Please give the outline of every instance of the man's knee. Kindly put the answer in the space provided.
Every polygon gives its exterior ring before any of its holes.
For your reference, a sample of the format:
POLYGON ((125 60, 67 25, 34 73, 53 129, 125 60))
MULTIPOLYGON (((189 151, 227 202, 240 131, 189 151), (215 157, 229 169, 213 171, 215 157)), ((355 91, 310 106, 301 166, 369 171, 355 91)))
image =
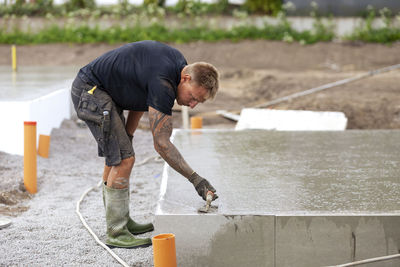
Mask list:
POLYGON ((126 158, 122 160, 119 166, 122 168, 126 169, 127 170, 131 170, 133 167, 135 161, 135 157, 133 156, 126 158))
POLYGON ((118 189, 123 189, 129 187, 129 178, 135 159, 134 157, 128 157, 130 158, 123 159, 119 165, 115 166, 113 166, 108 177, 107 181, 107 185, 110 187, 118 189))
POLYGON ((125 173, 130 173, 133 167, 135 160, 135 158, 134 157, 130 157, 128 158, 122 159, 119 165, 113 166, 114 170, 118 170, 125 173))

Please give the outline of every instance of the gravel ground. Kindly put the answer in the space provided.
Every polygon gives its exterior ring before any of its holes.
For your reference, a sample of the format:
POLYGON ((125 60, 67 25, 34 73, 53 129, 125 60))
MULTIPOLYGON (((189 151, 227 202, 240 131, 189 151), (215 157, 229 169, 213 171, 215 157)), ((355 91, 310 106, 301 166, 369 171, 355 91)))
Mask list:
MULTIPOLYGON (((27 266, 111 266, 119 264, 108 253, 105 249, 98 245, 83 225, 75 212, 77 202, 86 189, 96 185, 101 179, 104 159, 97 157, 97 147, 87 128, 79 128, 74 120, 65 120, 60 128, 52 130, 50 155, 48 159, 38 157, 38 193, 31 197, 25 192, 26 197, 14 205, 0 204, 0 214, 8 216, 12 221, 12 225, 0 231, 0 266, 22 265, 27 266)), ((130 188, 131 192, 131 202, 130 211, 133 218, 140 222, 153 221, 163 166, 162 162, 152 161, 146 164, 133 169, 130 188)), ((101 240, 105 240, 105 217, 101 190, 89 193, 81 205, 81 212, 89 225, 101 240)), ((5 188, 21 192, 18 188, 23 178, 23 157, 1 153, 0 160, 2 184, 0 188, 1 193, 5 188)), ((152 247, 136 249, 114 249, 112 250, 131 266, 152 266, 152 247)), ((152 144, 151 132, 138 129, 134 136, 137 141, 134 146, 137 164, 147 157, 157 156, 152 144)), ((140 236, 151 237, 153 233, 148 233, 140 236)))

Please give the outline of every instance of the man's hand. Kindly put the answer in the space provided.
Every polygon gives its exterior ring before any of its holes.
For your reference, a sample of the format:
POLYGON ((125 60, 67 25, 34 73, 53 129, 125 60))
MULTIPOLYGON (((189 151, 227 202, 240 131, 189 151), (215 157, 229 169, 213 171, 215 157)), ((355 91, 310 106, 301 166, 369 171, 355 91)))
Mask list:
POLYGON ((205 179, 200 176, 195 172, 189 177, 189 180, 194 186, 198 194, 206 201, 207 193, 209 191, 213 192, 213 200, 217 199, 219 195, 215 194, 216 191, 212 185, 205 179))

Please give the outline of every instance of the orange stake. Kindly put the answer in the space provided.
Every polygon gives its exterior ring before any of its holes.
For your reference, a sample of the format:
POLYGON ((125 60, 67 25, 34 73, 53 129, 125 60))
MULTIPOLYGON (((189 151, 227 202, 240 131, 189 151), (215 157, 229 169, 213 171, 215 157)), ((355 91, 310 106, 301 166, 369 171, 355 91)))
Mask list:
POLYGON ((154 263, 154 267, 177 267, 176 256, 175 240, 175 236, 176 235, 168 233, 170 234, 161 234, 153 237, 152 240, 153 245, 154 263))
POLYGON ((37 192, 37 168, 36 135, 36 122, 30 121, 25 121, 24 124, 24 185, 28 192, 32 194, 37 192))
POLYGON ((202 127, 202 117, 191 117, 191 129, 201 129, 202 127))
POLYGON ((39 135, 39 136, 38 155, 44 158, 48 158, 49 156, 50 138, 50 136, 46 135, 39 135))

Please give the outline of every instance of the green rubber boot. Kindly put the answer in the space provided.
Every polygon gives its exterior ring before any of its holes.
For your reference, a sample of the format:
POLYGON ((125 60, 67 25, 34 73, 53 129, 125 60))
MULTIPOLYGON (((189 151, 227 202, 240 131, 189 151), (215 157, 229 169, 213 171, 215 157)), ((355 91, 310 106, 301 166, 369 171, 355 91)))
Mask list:
POLYGON ((106 213, 107 233, 106 244, 110 247, 131 248, 146 247, 151 245, 152 243, 150 238, 143 238, 145 239, 136 238, 130 233, 127 227, 128 222, 129 218, 129 189, 116 189, 105 187, 104 190, 105 195, 106 213))
MULTIPOLYGON (((155 230, 154 229, 154 227, 152 223, 148 223, 144 224, 137 223, 133 220, 131 219, 129 215, 129 210, 128 212, 128 220, 127 227, 130 233, 134 234, 135 235, 141 234, 155 230)), ((105 207, 105 195, 104 191, 106 186, 106 183, 103 183, 103 203, 105 207)), ((128 199, 129 201, 130 194, 129 192, 128 199)))

